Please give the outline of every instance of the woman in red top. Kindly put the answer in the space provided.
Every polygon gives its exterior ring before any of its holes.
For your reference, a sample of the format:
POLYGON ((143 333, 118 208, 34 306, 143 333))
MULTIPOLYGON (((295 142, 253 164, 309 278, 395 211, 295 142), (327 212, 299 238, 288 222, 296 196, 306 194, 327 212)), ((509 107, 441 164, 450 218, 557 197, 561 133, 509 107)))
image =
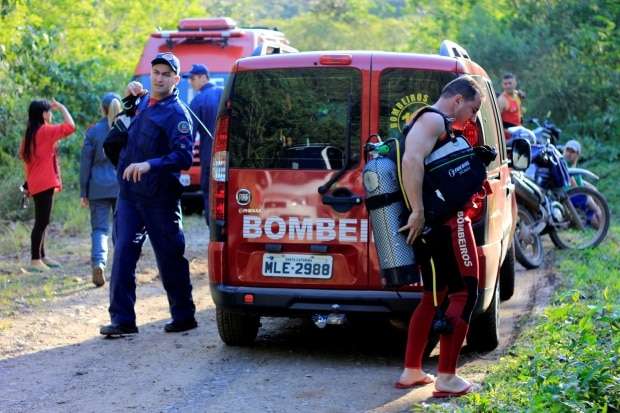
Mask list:
POLYGON ((28 193, 34 198, 35 220, 31 236, 31 270, 40 272, 51 267, 58 267, 59 263, 45 256, 44 245, 45 232, 50 220, 54 192, 62 189, 60 173, 56 150, 58 141, 72 134, 75 130, 75 125, 71 115, 64 105, 52 99, 51 101, 43 100, 33 100, 29 105, 28 121, 24 139, 20 147, 20 158, 24 161, 28 193), (57 110, 61 112, 64 122, 60 124, 52 124, 52 110, 57 110))

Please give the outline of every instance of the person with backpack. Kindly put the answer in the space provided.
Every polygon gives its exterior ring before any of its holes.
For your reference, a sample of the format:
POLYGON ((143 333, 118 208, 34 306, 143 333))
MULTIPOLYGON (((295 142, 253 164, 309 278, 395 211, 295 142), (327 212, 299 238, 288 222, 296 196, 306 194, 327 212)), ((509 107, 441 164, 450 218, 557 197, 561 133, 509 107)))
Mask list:
POLYGON ((80 167, 80 199, 82 207, 90 209, 91 233, 91 259, 92 281, 95 286, 99 287, 105 285, 105 277, 104 272, 107 264, 108 242, 111 220, 119 190, 115 168, 104 153, 103 144, 116 117, 121 111, 121 97, 114 93, 106 93, 102 98, 100 107, 103 117, 87 130, 81 152, 80 167))
POLYGON ((425 162, 434 150, 452 134, 450 122, 475 121, 481 104, 482 91, 472 77, 463 75, 445 85, 437 102, 415 118, 406 136, 402 167, 404 190, 412 210, 406 225, 399 230, 407 233, 407 243, 416 245, 416 257, 421 265, 424 288, 423 298, 412 315, 409 326, 404 370, 395 384, 396 388, 408 388, 435 382, 434 397, 450 397, 463 395, 473 390, 473 384, 456 374, 456 367, 460 350, 467 332, 470 318, 477 299, 478 277, 478 256, 467 206, 425 229, 425 216, 429 216, 424 203, 423 186, 425 175, 425 162), (422 360, 432 326, 440 335, 440 353, 437 379, 422 370, 422 360), (441 325, 433 325, 435 315, 445 298, 450 300, 444 316, 440 318, 441 325))

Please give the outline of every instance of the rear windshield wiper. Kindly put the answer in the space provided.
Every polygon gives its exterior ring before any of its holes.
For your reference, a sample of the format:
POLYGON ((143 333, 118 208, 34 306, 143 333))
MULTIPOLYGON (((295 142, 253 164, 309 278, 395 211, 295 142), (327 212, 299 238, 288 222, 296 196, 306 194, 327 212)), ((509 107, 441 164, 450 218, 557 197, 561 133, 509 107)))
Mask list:
POLYGON ((328 192, 335 182, 341 179, 346 172, 349 168, 351 161, 351 146, 352 124, 352 110, 353 102, 351 92, 348 96, 347 113, 347 120, 345 142, 346 147, 345 150, 345 155, 342 169, 341 169, 336 173, 323 185, 318 188, 318 193, 322 195, 328 192))

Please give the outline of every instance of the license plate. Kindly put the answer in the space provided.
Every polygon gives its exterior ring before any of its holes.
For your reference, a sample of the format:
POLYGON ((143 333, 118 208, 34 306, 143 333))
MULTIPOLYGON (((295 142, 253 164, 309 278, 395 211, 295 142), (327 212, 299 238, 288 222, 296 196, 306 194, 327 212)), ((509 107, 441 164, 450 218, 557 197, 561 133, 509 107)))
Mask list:
POLYGON ((262 275, 272 277, 283 277, 323 279, 329 279, 332 275, 332 271, 333 257, 328 255, 289 254, 263 254, 262 275))
POLYGON ((180 183, 184 186, 189 186, 191 181, 190 178, 190 176, 186 174, 181 174, 180 177, 180 183))

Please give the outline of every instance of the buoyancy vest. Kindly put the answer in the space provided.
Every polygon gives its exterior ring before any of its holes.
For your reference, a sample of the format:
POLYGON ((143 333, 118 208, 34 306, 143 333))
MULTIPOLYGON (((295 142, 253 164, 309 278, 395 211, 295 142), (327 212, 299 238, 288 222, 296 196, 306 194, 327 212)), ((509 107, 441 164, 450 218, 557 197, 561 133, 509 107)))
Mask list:
MULTIPOLYGON (((497 155, 496 150, 486 145, 473 148, 463 136, 456 136, 452 130, 450 121, 445 114, 435 108, 428 106, 422 108, 415 113, 412 120, 403 130, 403 141, 417 120, 426 113, 431 112, 437 113, 443 117, 445 130, 431 152, 424 161, 423 200, 426 222, 431 225, 440 224, 464 207, 474 194, 479 193, 483 188, 486 177, 486 166, 492 162, 497 155)), ((398 174, 401 184, 401 188, 408 207, 409 205, 402 181, 402 173, 398 174)), ((402 165, 397 162, 398 168, 402 169, 402 165)), ((401 145, 403 154, 405 145, 401 145)))

